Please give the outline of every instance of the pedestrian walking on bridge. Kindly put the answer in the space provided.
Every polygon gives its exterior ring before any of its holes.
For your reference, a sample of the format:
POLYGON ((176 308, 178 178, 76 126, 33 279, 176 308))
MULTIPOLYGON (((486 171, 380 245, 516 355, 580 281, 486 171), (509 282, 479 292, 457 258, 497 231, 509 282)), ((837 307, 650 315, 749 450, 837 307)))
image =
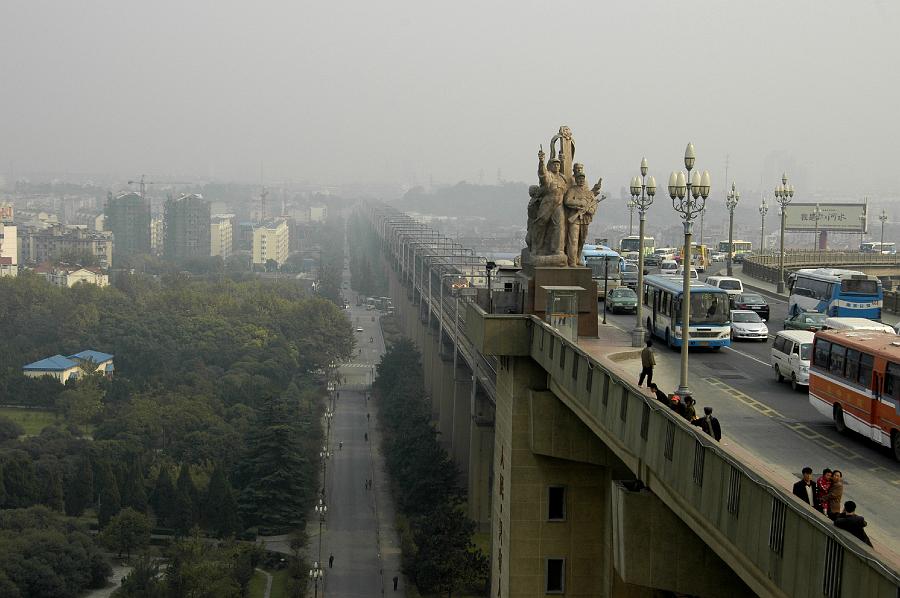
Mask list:
POLYGON ((642 386, 645 378, 646 377, 648 385, 652 383, 653 369, 656 364, 655 360, 655 356, 652 349, 652 341, 647 338, 645 347, 641 352, 642 369, 639 378, 638 386, 642 386))

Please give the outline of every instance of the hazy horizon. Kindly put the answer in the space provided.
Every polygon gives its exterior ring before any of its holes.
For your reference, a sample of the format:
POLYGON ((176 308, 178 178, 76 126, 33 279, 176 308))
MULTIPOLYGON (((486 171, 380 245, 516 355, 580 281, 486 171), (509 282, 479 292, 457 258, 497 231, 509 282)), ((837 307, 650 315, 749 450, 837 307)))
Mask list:
POLYGON ((269 182, 363 183, 399 185, 535 180, 536 154, 562 124, 571 126, 590 180, 602 175, 608 195, 616 197, 646 155, 660 187, 680 162, 688 140, 697 146, 697 167, 711 171, 714 196, 734 180, 742 190, 769 190, 786 170, 800 196, 816 193, 851 198, 892 195, 889 141, 898 137, 900 43, 895 34, 900 6, 885 2, 764 2, 725 6, 718 2, 568 3, 554 17, 547 3, 521 2, 499 5, 465 2, 438 7, 408 0, 390 3, 270 3, 262 6, 208 1, 185 4, 166 1, 149 4, 110 1, 82 4, 35 2, 7 5, 0 24, 4 93, 0 98, 0 171, 13 178, 35 172, 175 175, 180 172, 222 181, 269 182))

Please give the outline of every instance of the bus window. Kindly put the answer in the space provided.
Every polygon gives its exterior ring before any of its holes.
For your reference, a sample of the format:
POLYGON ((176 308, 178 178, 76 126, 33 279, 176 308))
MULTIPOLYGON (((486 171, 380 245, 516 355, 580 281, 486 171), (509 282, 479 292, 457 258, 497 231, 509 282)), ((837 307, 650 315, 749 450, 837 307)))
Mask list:
POLYGON ((841 281, 841 292, 846 293, 852 293, 872 295, 877 294, 877 281, 871 280, 860 280, 850 279, 841 281))
POLYGON ((828 369, 829 355, 831 347, 831 343, 817 338, 815 342, 814 360, 813 365, 824 369, 828 369))
POLYGON ((888 363, 887 369, 884 381, 884 394, 895 399, 900 399, 900 365, 892 363, 888 363))
POLYGON ((832 346, 829 361, 829 371, 833 374, 840 376, 844 376, 844 369, 846 358, 846 347, 835 344, 832 346))
POLYGON ((863 353, 860 358, 857 381, 866 388, 870 388, 874 362, 874 357, 871 355, 863 353))
POLYGON ((860 352, 853 349, 848 349, 846 356, 846 378, 855 383, 859 372, 859 366, 860 352))

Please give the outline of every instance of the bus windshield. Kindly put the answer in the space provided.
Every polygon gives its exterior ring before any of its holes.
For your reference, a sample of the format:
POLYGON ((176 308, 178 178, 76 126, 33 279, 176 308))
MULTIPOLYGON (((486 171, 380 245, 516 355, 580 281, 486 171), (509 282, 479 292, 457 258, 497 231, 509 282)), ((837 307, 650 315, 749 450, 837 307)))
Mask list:
POLYGON ((877 281, 871 280, 864 280, 849 279, 841 281, 841 293, 848 293, 872 295, 877 294, 877 281))
MULTIPOLYGON (((728 322, 729 316, 729 302, 726 295, 722 293, 706 292, 694 292, 690 294, 691 300, 691 317, 690 326, 703 325, 723 325, 728 322)), ((678 322, 680 322, 680 308, 678 314, 678 322)))
POLYGON ((618 274, 620 257, 616 256, 585 256, 585 262, 587 266, 591 268, 593 278, 602 278, 606 275, 608 267, 608 274, 611 277, 618 274), (608 261, 608 266, 606 264, 608 261))

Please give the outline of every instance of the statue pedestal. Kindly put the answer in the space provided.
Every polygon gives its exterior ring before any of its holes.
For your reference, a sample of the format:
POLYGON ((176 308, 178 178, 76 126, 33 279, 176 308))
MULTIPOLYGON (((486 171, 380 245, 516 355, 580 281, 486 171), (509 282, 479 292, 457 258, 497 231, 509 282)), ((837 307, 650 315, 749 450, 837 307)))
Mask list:
POLYGON ((547 293, 540 288, 549 286, 560 287, 581 287, 586 290, 578 294, 578 336, 596 338, 598 334, 598 313, 596 284, 591 277, 591 269, 586 267, 535 267, 533 273, 526 274, 520 271, 519 276, 523 279, 521 287, 525 290, 524 313, 533 314, 546 321, 547 293))

